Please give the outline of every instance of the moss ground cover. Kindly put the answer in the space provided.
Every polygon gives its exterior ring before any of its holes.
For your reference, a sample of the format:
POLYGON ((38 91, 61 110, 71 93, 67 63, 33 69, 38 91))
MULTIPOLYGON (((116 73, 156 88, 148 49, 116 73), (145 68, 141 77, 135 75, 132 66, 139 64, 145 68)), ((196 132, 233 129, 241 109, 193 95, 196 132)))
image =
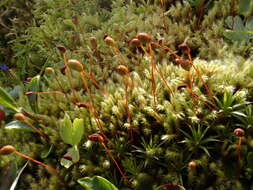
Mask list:
POLYGON ((116 189, 188 189, 196 190, 209 189, 252 189, 253 166, 252 135, 253 64, 252 55, 252 39, 250 35, 251 4, 246 9, 241 2, 231 1, 127 1, 77 1, 34 1, 31 10, 35 23, 26 26, 26 30, 7 43, 14 53, 12 65, 3 61, 1 65, 0 114, 0 157, 1 179, 6 180, 6 184, 0 183, 0 189, 10 188, 17 174, 17 169, 22 168, 27 159, 35 160, 37 165, 30 162, 22 171, 16 189, 89 189, 103 188, 116 189), (241 29, 234 26, 242 21, 245 28, 241 29), (238 34, 243 31, 244 37, 238 39, 238 34))

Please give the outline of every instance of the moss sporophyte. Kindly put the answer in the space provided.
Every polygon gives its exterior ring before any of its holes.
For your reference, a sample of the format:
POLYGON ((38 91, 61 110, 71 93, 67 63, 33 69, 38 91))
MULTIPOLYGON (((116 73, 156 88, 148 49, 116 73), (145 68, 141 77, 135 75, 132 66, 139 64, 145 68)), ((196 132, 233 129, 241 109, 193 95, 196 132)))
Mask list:
MULTIPOLYGON (((0 33, 5 35, 0 40, 0 86, 0 147, 0 154, 5 155, 15 153, 46 167, 57 175, 49 175, 44 168, 30 166, 24 170, 16 188, 34 190, 47 189, 51 190, 88 188, 100 179, 113 189, 118 189, 96 175, 100 175, 115 184, 119 189, 144 190, 175 190, 192 189, 196 190, 231 189, 250 189, 253 175, 252 105, 253 67, 251 42, 253 38, 248 30, 252 24, 250 0, 219 0, 174 0, 143 1, 138 0, 122 1, 89 0, 33 1, 18 0, 20 1, 4 1, 0 7, 1 16, 0 33), (60 186, 57 176, 59 172, 69 186, 60 186), (11 67, 15 71, 12 76, 7 67, 11 67), (17 75, 14 83, 8 79, 17 75), (243 41, 234 43, 236 38, 243 41)), ((14 179, 3 175, 12 173, 12 168, 20 167, 23 161, 14 155, 0 158, 0 179, 14 179)), ((0 189, 8 186, 0 183, 0 189)))
POLYGON ((10 145, 5 145, 7 146, 3 146, 0 150, 0 155, 8 155, 14 153, 33 162, 38 164, 42 166, 50 169, 59 179, 62 183, 66 185, 65 181, 63 179, 60 174, 56 169, 49 165, 43 163, 32 158, 17 151, 14 147, 10 145))

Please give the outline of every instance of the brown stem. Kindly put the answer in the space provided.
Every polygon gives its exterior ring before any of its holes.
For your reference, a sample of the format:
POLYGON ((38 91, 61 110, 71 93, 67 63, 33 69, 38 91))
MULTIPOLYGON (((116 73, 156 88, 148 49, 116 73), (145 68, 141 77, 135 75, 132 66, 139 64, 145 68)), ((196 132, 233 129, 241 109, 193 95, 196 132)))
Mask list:
POLYGON ((55 173, 55 175, 59 178, 62 183, 66 185, 65 181, 63 179, 57 170, 51 166, 43 163, 34 159, 19 152, 15 150, 14 153, 15 153, 20 156, 32 161, 33 162, 34 162, 47 168, 48 168, 55 173))
POLYGON ((198 76, 203 84, 207 92, 209 97, 213 103, 216 108, 215 104, 215 100, 213 96, 211 91, 208 86, 205 82, 201 75, 199 71, 193 63, 190 53, 190 50, 188 50, 187 55, 188 53, 188 58, 190 62, 190 63, 196 72, 198 76))
POLYGON ((129 125, 130 125, 130 130, 129 128, 131 140, 133 140, 133 131, 132 118, 131 113, 129 109, 128 96, 129 79, 128 73, 124 76, 125 90, 125 105, 127 113, 129 125))
POLYGON ((26 95, 35 94, 58 94, 66 96, 65 95, 63 92, 59 91, 51 91, 47 92, 27 92, 26 95))
POLYGON ((45 133, 38 129, 31 123, 25 119, 23 122, 28 125, 34 130, 41 136, 45 139, 46 142, 49 142, 49 138, 45 133))
POLYGON ((41 122, 41 121, 29 113, 23 110, 22 113, 27 117, 39 123, 41 122))
POLYGON ((154 56, 153 56, 151 44, 149 42, 149 47, 150 53, 149 51, 150 58, 151 74, 150 78, 151 77, 150 81, 151 80, 152 91, 153 97, 154 106, 156 106, 156 89, 155 84, 154 71, 155 69, 154 56))
POLYGON ((240 174, 240 162, 241 158, 240 154, 241 146, 242 137, 239 137, 238 141, 237 150, 237 155, 238 159, 237 162, 238 160, 237 167, 237 177, 239 180, 240 174))
POLYGON ((98 117, 97 112, 95 108, 92 94, 88 86, 87 82, 85 78, 86 74, 84 71, 81 71, 81 79, 84 86, 84 89, 87 91, 91 107, 91 113, 92 113, 96 123, 99 129, 101 134, 107 141, 110 146, 112 146, 112 145, 109 139, 104 133, 104 131, 98 117))
POLYGON ((76 103, 77 100, 78 102, 77 94, 73 86, 74 86, 72 80, 72 76, 71 71, 68 67, 67 65, 68 59, 67 61, 66 53, 63 53, 64 64, 66 68, 66 75, 68 79, 70 87, 74 97, 76 103))
POLYGON ((169 92, 173 95, 174 95, 173 91, 172 90, 169 86, 163 74, 158 68, 155 64, 154 67, 155 65, 155 69, 164 83, 169 92))
POLYGON ((100 142, 100 143, 103 147, 107 153, 111 158, 116 166, 122 177, 125 181, 131 185, 131 183, 124 174, 121 169, 119 165, 115 159, 114 158, 111 152, 110 151, 103 142, 100 142))

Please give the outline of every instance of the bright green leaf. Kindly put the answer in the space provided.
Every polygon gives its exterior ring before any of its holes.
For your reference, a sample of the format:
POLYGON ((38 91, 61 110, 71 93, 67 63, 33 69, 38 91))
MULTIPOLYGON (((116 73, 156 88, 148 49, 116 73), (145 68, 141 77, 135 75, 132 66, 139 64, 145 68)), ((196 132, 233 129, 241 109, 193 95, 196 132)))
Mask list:
POLYGON ((68 114, 65 114, 64 120, 62 124, 61 122, 60 129, 60 135, 64 142, 71 145, 73 144, 72 141, 72 124, 70 118, 68 114))
POLYGON ((91 178, 89 177, 85 177, 78 180, 78 183, 84 187, 85 189, 86 190, 118 190, 118 188, 117 188, 110 182, 104 178, 99 176, 95 176, 91 178))
POLYGON ((72 144, 73 146, 78 145, 82 138, 84 131, 84 123, 83 119, 78 119, 76 118, 73 123, 72 136, 72 144))
POLYGON ((2 105, 12 109, 17 112, 19 111, 18 108, 17 104, 13 98, 2 88, 0 86, 0 105, 2 105))

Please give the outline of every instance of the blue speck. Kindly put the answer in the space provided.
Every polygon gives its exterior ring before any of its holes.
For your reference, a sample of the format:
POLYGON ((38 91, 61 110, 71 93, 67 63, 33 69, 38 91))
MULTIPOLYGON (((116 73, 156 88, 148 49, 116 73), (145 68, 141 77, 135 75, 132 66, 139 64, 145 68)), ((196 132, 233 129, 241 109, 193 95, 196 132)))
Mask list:
POLYGON ((5 70, 6 72, 8 68, 6 64, 1 64, 0 67, 1 70, 5 72, 5 70))

